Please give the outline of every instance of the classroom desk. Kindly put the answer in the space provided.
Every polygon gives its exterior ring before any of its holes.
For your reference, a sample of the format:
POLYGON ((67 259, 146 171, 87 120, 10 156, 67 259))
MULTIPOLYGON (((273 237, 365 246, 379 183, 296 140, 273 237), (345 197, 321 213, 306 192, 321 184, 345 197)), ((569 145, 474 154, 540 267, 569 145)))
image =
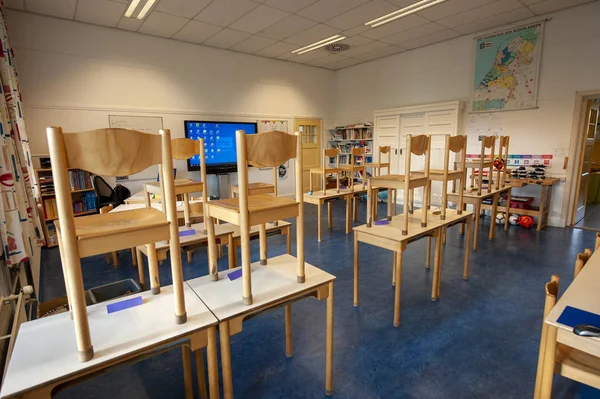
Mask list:
MULTIPOLYGON (((528 209, 523 209, 511 207, 509 212, 512 214, 525 215, 532 216, 537 218, 537 224, 536 228, 539 232, 547 225, 547 221, 550 208, 552 193, 552 189, 553 185, 559 182, 560 178, 551 178, 549 177, 542 180, 512 178, 505 180, 514 188, 520 188, 529 185, 535 185, 541 187, 540 201, 539 206, 528 209)), ((492 205, 482 204, 482 210, 492 210, 492 205)), ((506 207, 498 206, 497 211, 502 212, 506 212, 506 207)))
POLYGON ((318 225, 318 242, 321 242, 322 232, 321 211, 322 206, 327 202, 328 210, 328 227, 333 228, 332 217, 332 211, 331 202, 340 199, 346 201, 346 234, 351 233, 352 225, 351 204, 356 196, 364 195, 368 190, 361 184, 354 184, 354 190, 347 188, 341 189, 339 193, 334 189, 328 190, 326 195, 321 191, 316 191, 311 194, 305 193, 303 198, 305 203, 317 205, 318 209, 317 223, 318 225))
MULTIPOLYGON (((291 303, 309 297, 314 297, 320 300, 327 299, 326 310, 326 337, 325 394, 331 397, 333 390, 333 309, 334 301, 333 290, 336 277, 305 262, 306 282, 301 284, 297 283, 297 259, 289 254, 268 259, 268 265, 260 266, 259 262, 252 263, 252 288, 254 300, 251 305, 243 305, 242 300, 242 277, 232 281, 226 276, 232 271, 220 272, 218 281, 212 281, 210 275, 187 281, 190 286, 218 319, 221 348, 221 356, 224 399, 233 399, 233 388, 230 352, 230 337, 241 332, 243 321, 267 311, 281 307, 285 308, 286 356, 292 357, 291 303)), ((266 350, 273 351, 270 346, 266 350)), ((260 373, 260 370, 253 370, 260 373)))
MULTIPOLYGON (((581 271, 567 289, 544 320, 544 322, 558 328, 556 339, 557 343, 565 345, 599 358, 600 358, 600 338, 590 337, 581 337, 574 334, 572 327, 561 324, 557 321, 566 307, 568 306, 590 312, 596 314, 600 314, 600 301, 598 301, 598 292, 600 292, 600 252, 596 251, 588 261, 581 271)), ((548 374, 542 375, 542 380, 549 378, 553 378, 553 367, 548 374)))
MULTIPOLYGON (((280 234, 286 236, 286 244, 287 254, 291 253, 291 223, 283 220, 280 220, 274 223, 266 223, 266 229, 267 237, 271 235, 280 234)), ((239 226, 232 226, 233 230, 233 255, 229 259, 229 269, 234 268, 238 266, 237 252, 237 248, 241 246, 241 234, 239 226)), ((259 238, 259 226, 252 226, 250 230, 250 241, 255 240, 259 238)))
MULTIPOLYGON (((54 315, 24 323, 19 330, 0 394, 1 398, 17 397, 22 398, 51 398, 54 393, 67 386, 88 379, 122 365, 135 363, 153 355, 157 355, 177 345, 189 345, 196 354, 196 364, 203 364, 201 348, 207 347, 210 394, 210 398, 219 398, 219 389, 216 338, 217 319, 188 285, 184 283, 184 294, 188 318, 185 324, 176 325, 173 306, 174 300, 172 286, 164 287, 160 295, 153 295, 149 292, 140 293, 144 304, 113 313, 107 313, 106 304, 124 300, 122 298, 86 307, 95 355, 89 362, 79 362, 74 327, 69 312, 54 315)), ((187 346, 182 346, 184 365, 186 395, 192 395, 191 355, 187 346)), ((204 367, 198 367, 199 387, 204 385, 204 367)))
MULTIPOLYGON (((463 192, 463 201, 466 209, 467 204, 474 205, 475 223, 473 245, 473 251, 476 251, 478 247, 478 237, 480 220, 483 203, 484 200, 491 197, 492 201, 491 209, 492 213, 491 218, 489 236, 489 240, 494 240, 496 222, 495 219, 498 209, 498 200, 501 193, 506 192, 507 194, 507 200, 510 204, 512 186, 507 184, 505 187, 495 188, 488 192, 485 186, 480 194, 477 190, 468 189, 463 192)), ((458 202, 459 193, 448 193, 448 201, 458 202)), ((505 214, 505 220, 504 227, 505 231, 508 230, 510 212, 510 208, 505 214)))
MULTIPOLYGON (((433 211, 429 211, 427 227, 421 227, 421 210, 416 210, 409 218, 409 226, 407 235, 402 234, 403 215, 394 216, 388 224, 367 226, 366 224, 354 228, 354 307, 359 307, 359 242, 365 243, 389 250, 394 251, 393 278, 393 284, 395 288, 394 313, 393 322, 394 327, 399 327, 400 321, 400 296, 402 261, 402 254, 410 243, 426 237, 436 239, 434 266, 431 297, 432 301, 436 301, 440 295, 440 288, 443 246, 443 237, 446 233, 448 227, 458 224, 467 224, 467 241, 465 247, 463 274, 464 279, 468 279, 468 268, 470 247, 471 227, 473 219, 473 213, 464 211, 459 215, 456 210, 447 209, 446 219, 442 220, 433 211)), ((429 262, 429 252, 426 260, 429 262)))

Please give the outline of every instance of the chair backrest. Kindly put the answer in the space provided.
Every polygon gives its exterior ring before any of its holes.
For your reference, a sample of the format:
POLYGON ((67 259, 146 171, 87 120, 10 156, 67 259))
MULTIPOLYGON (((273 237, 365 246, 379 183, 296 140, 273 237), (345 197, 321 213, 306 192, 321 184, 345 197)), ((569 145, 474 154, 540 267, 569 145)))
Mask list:
MULTIPOLYGON (((545 389, 547 384, 544 384, 542 380, 542 376, 544 369, 548 367, 553 371, 554 369, 554 355, 550 354, 548 361, 546 357, 547 350, 556 351, 556 347, 555 345, 551 348, 546 347, 549 339, 554 343, 556 340, 556 327, 551 327, 542 320, 542 328, 538 360, 538 364, 536 376, 536 381, 534 393, 534 398, 539 398, 542 390, 545 389)), ((560 278, 556 275, 552 275, 551 281, 545 284, 545 298, 543 319, 545 319, 557 302, 560 278)))
POLYGON ((546 283, 545 288, 546 294, 545 299, 544 318, 547 316, 555 305, 557 301, 559 286, 560 278, 556 275, 552 275, 550 282, 546 283))
POLYGON ((408 180, 410 175, 411 169, 411 161, 412 155, 420 156, 425 155, 424 173, 425 177, 429 177, 430 161, 430 136, 426 135, 413 136, 407 133, 406 138, 405 175, 405 180, 409 181, 408 180))
POLYGON ((506 182, 507 168, 509 147, 510 137, 508 136, 501 136, 499 139, 498 156, 502 161, 502 169, 497 169, 497 179, 496 188, 498 188, 499 183, 503 187, 505 187, 506 182))
POLYGON ((204 139, 199 139, 195 140, 184 138, 177 138, 172 140, 172 153, 173 159, 180 160, 187 160, 197 155, 199 156, 200 165, 201 181, 205 184, 202 194, 203 201, 207 201, 206 175, 205 154, 205 146, 204 139))
MULTIPOLYGON (((446 135, 445 140, 444 167, 445 170, 450 168, 450 152, 456 154, 460 153, 460 162, 461 170, 463 170, 465 165, 466 157, 467 135, 455 135, 457 136, 446 135)), ((455 161, 455 171, 457 165, 455 161)))
POLYGON ((380 166, 380 168, 384 167, 387 168, 388 173, 388 175, 390 171, 391 159, 391 146, 379 146, 378 155, 378 162, 380 166), (383 159, 383 156, 387 154, 387 159, 384 163, 383 159))
POLYGON ((585 248, 584 253, 580 253, 577 255, 574 270, 574 278, 577 277, 589 259, 591 257, 592 253, 591 249, 586 249, 585 248))
POLYGON ((351 158, 349 164, 353 167, 359 166, 363 166, 365 163, 365 158, 366 152, 365 147, 353 147, 350 153, 351 158))
POLYGON ((339 156, 340 152, 339 148, 335 148, 323 149, 323 169, 327 169, 328 162, 330 158, 335 158, 335 168, 339 168, 339 156))

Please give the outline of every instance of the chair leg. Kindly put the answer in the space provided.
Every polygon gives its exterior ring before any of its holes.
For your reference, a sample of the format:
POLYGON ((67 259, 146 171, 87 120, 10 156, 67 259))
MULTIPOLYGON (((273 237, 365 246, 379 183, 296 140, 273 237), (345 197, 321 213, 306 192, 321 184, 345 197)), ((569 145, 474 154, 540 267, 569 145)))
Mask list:
POLYGON ((110 254, 112 255, 113 267, 113 268, 117 268, 119 267, 118 260, 118 255, 117 251, 114 251, 110 254))
POLYGON ((260 264, 264 266, 265 265, 267 265, 267 248, 266 229, 266 225, 264 224, 260 224, 259 227, 259 235, 260 257, 260 264))
POLYGON ((285 306, 285 322, 286 344, 286 358, 293 358, 293 353, 292 330, 292 320, 291 303, 285 306))
POLYGON ((224 321, 219 324, 220 346, 221 351, 222 377, 224 397, 226 399, 233 399, 232 372, 231 363, 230 344, 229 321, 224 321))
POLYGON ((312 192, 313 192, 313 179, 312 174, 313 176, 312 172, 309 172, 309 191, 312 192))
POLYGON ((208 266, 212 281, 218 281, 218 271, 217 256, 216 241, 214 225, 214 218, 209 216, 206 221, 205 226, 207 230, 208 240, 208 252, 209 264, 208 266))
POLYGON ((140 283, 140 285, 143 291, 147 290, 146 289, 145 277, 144 270, 144 264, 142 256, 142 252, 139 249, 135 248, 135 254, 136 262, 138 270, 138 275, 140 283))
POLYGON ((130 248, 131 255, 132 259, 132 267, 133 267, 137 266, 136 249, 137 248, 130 248))
POLYGON ((194 351, 197 378, 198 390, 198 395, 200 399, 208 399, 207 391, 206 386, 206 378, 205 374, 206 374, 204 361, 203 356, 202 349, 197 349, 199 350, 194 351))
POLYGON ((150 244, 147 244, 146 248, 148 257, 149 272, 151 289, 152 294, 156 295, 160 293, 160 283, 157 258, 156 247, 154 243, 150 244))
POLYGON ((402 234, 407 236, 408 232, 408 220, 409 214, 408 216, 409 196, 409 191, 408 187, 404 187, 404 194, 403 215, 403 225, 402 234))
POLYGON ((191 361, 191 351, 189 347, 185 345, 181 347, 182 353, 182 358, 184 379, 185 399, 193 399, 193 377, 191 361))

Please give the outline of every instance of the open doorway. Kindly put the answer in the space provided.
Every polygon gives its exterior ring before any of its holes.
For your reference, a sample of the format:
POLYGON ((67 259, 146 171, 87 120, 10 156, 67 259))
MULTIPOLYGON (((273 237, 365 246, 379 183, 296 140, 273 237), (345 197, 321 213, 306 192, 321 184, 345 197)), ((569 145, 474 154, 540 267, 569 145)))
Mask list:
POLYGON ((574 176, 578 179, 575 192, 574 204, 572 212, 571 225, 578 228, 588 229, 600 231, 600 110, 600 95, 585 97, 582 106, 582 111, 585 111, 582 116, 582 122, 580 126, 580 158, 578 168, 578 173, 574 176))

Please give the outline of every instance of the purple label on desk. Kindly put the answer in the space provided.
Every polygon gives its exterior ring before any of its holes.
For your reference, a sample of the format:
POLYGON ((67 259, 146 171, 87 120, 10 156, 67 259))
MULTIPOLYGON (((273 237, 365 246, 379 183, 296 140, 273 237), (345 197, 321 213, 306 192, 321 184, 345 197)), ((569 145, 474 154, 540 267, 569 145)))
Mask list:
POLYGON ((229 281, 233 281, 241 277, 242 277, 242 269, 239 269, 232 272, 228 273, 228 278, 231 280, 229 281))
POLYGON ((106 305, 107 311, 109 314, 133 307, 137 306, 142 305, 143 301, 142 296, 132 298, 121 301, 106 305))
POLYGON ((572 327, 581 324, 586 324, 598 327, 600 327, 600 315, 589 312, 576 308, 570 306, 566 306, 561 315, 557 320, 558 323, 572 327))
POLYGON ((195 234, 197 232, 193 229, 189 229, 191 230, 184 230, 179 232, 179 236, 181 237, 186 236, 191 236, 195 234))
POLYGON ((384 219, 385 220, 380 220, 374 221, 374 225, 378 226, 381 225, 388 225, 389 223, 389 221, 384 219))

